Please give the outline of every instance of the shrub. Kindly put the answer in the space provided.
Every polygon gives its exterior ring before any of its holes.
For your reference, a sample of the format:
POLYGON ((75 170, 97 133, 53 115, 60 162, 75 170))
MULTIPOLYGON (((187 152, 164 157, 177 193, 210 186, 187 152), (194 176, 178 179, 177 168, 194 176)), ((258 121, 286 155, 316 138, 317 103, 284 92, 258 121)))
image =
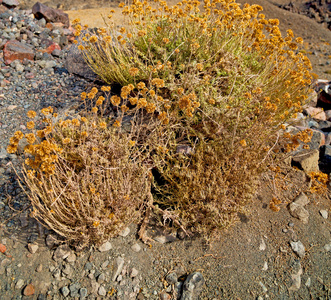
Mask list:
MULTIPOLYGON (((134 0, 131 5, 120 4, 127 19, 127 26, 117 29, 109 16, 108 27, 100 29, 96 34, 84 34, 80 25, 75 28, 80 41, 80 48, 88 64, 108 85, 115 82, 123 85, 121 97, 118 102, 125 103, 129 100, 134 107, 153 114, 160 138, 150 147, 154 149, 152 157, 156 167, 154 171, 154 209, 166 216, 170 216, 184 227, 210 236, 230 224, 254 193, 257 175, 267 166, 267 161, 278 138, 280 128, 301 109, 307 98, 311 64, 307 57, 296 50, 303 41, 300 37, 295 38, 292 31, 288 29, 286 38, 282 36, 276 19, 267 20, 261 12, 262 6, 245 4, 243 8, 233 1, 223 0, 212 1, 206 0, 202 8, 199 1, 182 1, 170 8, 165 1, 155 1, 155 5, 134 0), (136 88, 126 93, 130 84, 136 88)), ((156 133, 152 130, 149 135, 156 133)))
MULTIPOLYGON (((68 116, 66 120, 59 119, 51 107, 43 109, 45 128, 41 130, 34 129, 34 122, 30 121, 27 125, 33 132, 25 134, 28 144, 24 149, 26 157, 23 170, 23 181, 30 191, 28 195, 31 201, 33 208, 32 214, 36 219, 68 240, 81 247, 88 244, 98 244, 113 236, 117 235, 119 231, 133 222, 139 222, 151 186, 148 163, 144 163, 145 155, 132 140, 130 131, 123 134, 121 130, 117 130, 117 120, 106 119, 96 113, 96 108, 103 111, 107 97, 100 96, 97 101, 97 105, 88 113, 83 116, 72 117, 68 116)), ((14 152, 19 140, 24 137, 22 133, 16 132, 7 151, 14 152)), ((89 94, 89 98, 94 98, 97 91, 95 87, 89 94)), ((32 118, 36 116, 35 112, 31 111, 27 114, 32 118)))

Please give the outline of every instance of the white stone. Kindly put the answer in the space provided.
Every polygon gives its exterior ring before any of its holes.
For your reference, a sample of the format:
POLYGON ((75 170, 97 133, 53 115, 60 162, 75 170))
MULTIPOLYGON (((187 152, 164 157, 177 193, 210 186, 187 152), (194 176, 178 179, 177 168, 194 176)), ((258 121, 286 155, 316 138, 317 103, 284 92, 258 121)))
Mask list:
POLYGON ((293 251, 301 258, 303 258, 305 255, 305 248, 301 241, 296 241, 298 242, 291 241, 290 244, 293 251))
POLYGON ((121 257, 117 257, 114 262, 112 281, 115 281, 117 277, 118 277, 122 270, 124 265, 124 259, 121 257))
POLYGON ((130 278, 131 276, 133 278, 137 276, 139 272, 138 271, 137 269, 133 268, 132 269, 130 274, 130 278))
POLYGON ((106 242, 99 247, 98 249, 100 252, 104 252, 109 251, 112 247, 111 243, 108 241, 106 242))
POLYGON ((299 196, 298 195, 294 201, 294 203, 295 203, 299 205, 304 206, 308 204, 310 202, 307 196, 303 193, 302 192, 299 196))
POLYGON ((328 211, 326 210, 321 210, 319 211, 321 215, 324 219, 328 219, 328 211))
POLYGON ((131 246, 131 249, 135 252, 139 252, 141 250, 141 246, 137 243, 135 243, 135 244, 131 246))
POLYGON ((29 243, 28 245, 28 249, 32 254, 36 253, 37 249, 38 251, 39 246, 37 244, 33 244, 29 243))
POLYGON ((124 228, 119 234, 120 236, 125 237, 130 233, 130 228, 128 227, 124 228))
POLYGON ((24 280, 22 279, 18 279, 18 280, 15 286, 16 289, 21 289, 24 285, 24 280))

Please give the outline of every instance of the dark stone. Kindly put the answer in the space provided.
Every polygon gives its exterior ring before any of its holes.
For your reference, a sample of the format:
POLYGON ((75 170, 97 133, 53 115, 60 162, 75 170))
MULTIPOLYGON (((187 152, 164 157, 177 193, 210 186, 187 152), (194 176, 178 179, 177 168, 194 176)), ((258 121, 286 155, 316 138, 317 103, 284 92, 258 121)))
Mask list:
POLYGON ((15 0, 2 0, 0 3, 3 2, 1 3, 10 8, 12 8, 18 6, 20 4, 19 1, 15 0))
POLYGON ((41 19, 43 18, 49 23, 63 23, 65 27, 67 27, 68 28, 70 24, 68 14, 67 14, 60 10, 51 8, 39 2, 37 2, 32 8, 32 12, 37 19, 41 19))
POLYGON ((97 75, 93 72, 85 61, 81 53, 81 52, 76 45, 72 45, 67 56, 64 66, 69 71, 67 72, 72 73, 78 75, 82 77, 93 81, 93 80, 97 79, 97 75))

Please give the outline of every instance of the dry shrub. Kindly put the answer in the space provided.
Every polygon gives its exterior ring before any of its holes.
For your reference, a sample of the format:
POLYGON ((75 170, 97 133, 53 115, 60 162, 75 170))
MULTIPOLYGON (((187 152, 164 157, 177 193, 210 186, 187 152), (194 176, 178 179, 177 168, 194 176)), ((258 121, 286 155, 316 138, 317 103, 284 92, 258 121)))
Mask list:
MULTIPOLYGON (((77 43, 90 67, 108 84, 116 83, 122 86, 120 94, 109 96, 110 103, 119 113, 116 119, 106 120, 106 125, 118 128, 114 133, 122 147, 120 153, 128 153, 126 138, 134 141, 136 150, 144 157, 135 161, 121 155, 117 160, 107 159, 107 166, 127 164, 131 174, 141 169, 143 186, 147 185, 145 170, 153 167, 153 203, 147 205, 165 220, 172 219, 171 223, 208 236, 217 235, 220 229, 230 224, 238 211, 242 210, 253 194, 257 175, 267 167, 267 158, 274 154, 275 145, 279 138, 280 128, 285 128, 288 120, 301 110, 306 101, 311 77, 309 71, 311 67, 309 59, 296 49, 304 41, 288 29, 286 37, 282 37, 276 19, 267 20, 260 12, 263 8, 258 5, 241 5, 229 0, 205 1, 203 7, 199 1, 182 1, 170 8, 165 1, 157 1, 153 4, 134 0, 131 5, 120 4, 127 19, 126 27, 116 28, 109 15, 106 27, 87 33, 80 24, 76 24, 77 43), (125 121, 126 117, 131 120, 130 126, 125 121)), ((82 162, 80 150, 91 155, 89 144, 79 142, 68 148, 63 147, 62 157, 68 162, 68 167, 83 172, 91 162, 86 158, 82 162)), ((61 140, 66 139, 68 133, 70 139, 80 140, 78 126, 64 132, 59 125, 61 140)), ((135 195, 138 204, 145 200, 145 193, 135 195)), ((83 94, 83 99, 94 99, 95 93, 83 94)), ((103 164, 101 157, 93 167, 98 169, 103 164)), ((98 110, 97 106, 92 109, 94 113, 98 110)), ((10 147, 15 148, 15 139, 10 147)), ((109 178, 103 177, 102 184, 109 178)), ((66 169, 62 168, 60 173, 65 173, 66 169)), ((135 191, 136 182, 131 188, 135 191)), ((113 139, 110 134, 106 139, 113 139)))
MULTIPOLYGON (((28 195, 33 207, 32 215, 43 224, 68 240, 82 247, 89 244, 98 244, 116 235, 126 226, 134 222, 140 222, 145 203, 151 186, 148 163, 144 161, 146 157, 131 139, 131 132, 123 132, 104 118, 92 112, 83 117, 71 118, 67 117, 67 120, 56 120, 58 114, 53 114, 52 108, 43 109, 45 128, 38 131, 32 128, 32 132, 25 135, 29 143, 24 149, 26 157, 23 172, 24 182, 30 191, 28 195)), ((29 115, 34 118, 36 113, 30 110, 29 115)), ((18 131, 15 136, 24 137, 18 131)), ((99 100, 99 107, 102 111, 102 105, 99 100)), ((90 96, 96 93, 96 89, 90 96)))

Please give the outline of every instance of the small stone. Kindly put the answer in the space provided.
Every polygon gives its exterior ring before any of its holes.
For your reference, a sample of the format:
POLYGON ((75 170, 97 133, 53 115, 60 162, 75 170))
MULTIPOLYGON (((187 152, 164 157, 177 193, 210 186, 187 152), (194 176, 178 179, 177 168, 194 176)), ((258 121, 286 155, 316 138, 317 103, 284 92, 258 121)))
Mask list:
POLYGON ((24 285, 24 280, 23 279, 19 279, 16 284, 15 287, 17 289, 21 289, 24 285))
POLYGON ((43 265, 41 264, 39 264, 36 269, 36 272, 41 272, 43 268, 43 265))
POLYGON ((104 273, 102 273, 98 276, 97 281, 99 283, 103 283, 105 281, 106 277, 104 273))
POLYGON ((67 262, 72 263, 76 261, 76 254, 75 253, 71 253, 66 259, 67 262))
POLYGON ((191 274, 186 278, 186 279, 183 286, 183 291, 182 295, 181 300, 191 300, 198 299, 200 293, 202 289, 205 282, 203 275, 199 272, 195 272, 191 274))
POLYGON ((295 198, 294 203, 298 204, 299 205, 304 206, 308 204, 309 202, 309 200, 307 196, 303 193, 300 194, 300 195, 295 198))
POLYGON ((66 286, 65 286, 60 289, 60 290, 63 296, 66 297, 69 295, 70 291, 68 287, 66 286))
POLYGON ((331 243, 327 244, 324 246, 324 248, 327 252, 331 252, 331 243))
POLYGON ((26 296, 30 296, 34 294, 35 293, 35 289, 33 285, 31 284, 27 285, 24 289, 23 294, 26 296))
POLYGON ((104 286, 100 286, 98 290, 98 294, 101 296, 106 296, 106 288, 105 290, 104 286))
POLYGON ((130 231, 130 228, 128 227, 124 228, 119 234, 120 236, 125 237, 128 235, 129 235, 130 231))
POLYGON ((141 246, 137 243, 135 243, 135 244, 131 246, 131 249, 135 252, 139 252, 141 250, 141 246))
POLYGON ((36 253, 37 249, 38 251, 39 246, 36 244, 29 243, 27 247, 28 247, 28 250, 31 251, 29 252, 33 254, 36 253))
POLYGON ((88 290, 85 288, 81 288, 79 291, 80 296, 81 298, 85 298, 87 296, 88 290))
POLYGON ((164 292, 161 292, 160 295, 160 300, 170 300, 171 298, 171 297, 168 293, 164 292))
POLYGON ((291 241, 290 244, 293 251, 301 258, 303 258, 305 255, 305 248, 301 241, 296 241, 298 242, 291 241))
POLYGON ((124 265, 124 259, 121 257, 117 257, 114 262, 113 272, 112 281, 116 281, 117 276, 118 277, 122 270, 124 265))
POLYGON ((268 263, 266 262, 264 262, 264 265, 262 269, 263 271, 267 271, 268 269, 268 263))
POLYGON ((53 259, 56 261, 64 260, 66 258, 71 254, 71 250, 68 245, 64 244, 60 246, 55 250, 55 251, 53 255, 53 259))
POLYGON ((297 261, 294 266, 293 268, 294 270, 292 271, 294 271, 291 275, 292 280, 292 284, 290 288, 288 289, 291 291, 297 291, 300 289, 301 283, 301 275, 303 274, 303 270, 299 261, 297 261))
POLYGON ((166 279, 166 281, 170 284, 175 284, 178 280, 178 275, 174 272, 172 272, 168 274, 165 279, 166 279))
POLYGON ((293 202, 289 205, 289 211, 292 216, 300 220, 304 223, 307 224, 309 219, 309 212, 302 206, 293 202))
POLYGON ((102 263, 101 267, 102 269, 106 269, 108 267, 109 263, 109 262, 107 259, 106 261, 102 263))
POLYGON ((106 242, 99 247, 98 249, 100 252, 104 252, 109 251, 112 247, 111 243, 108 241, 106 242))
POLYGON ((311 285, 311 279, 309 276, 305 284, 305 286, 309 288, 311 285))
POLYGON ((264 293, 266 293, 268 290, 266 286, 260 281, 259 284, 261 287, 264 293))
POLYGON ((310 116, 315 119, 324 121, 326 120, 326 116, 325 113, 322 108, 310 107, 309 107, 305 109, 305 112, 310 116))
POLYGON ((263 238, 261 238, 261 242, 259 248, 260 251, 264 251, 266 249, 266 245, 263 238))
POLYGON ((60 243, 59 242, 53 235, 49 234, 49 236, 48 234, 45 241, 48 248, 51 249, 55 246, 56 246, 60 243))
POLYGON ((297 166, 305 172, 305 173, 318 172, 319 170, 318 161, 319 163, 319 151, 317 148, 316 150, 310 151, 304 154, 300 153, 296 155, 292 158, 293 164, 293 165, 297 166))
POLYGON ((324 219, 328 219, 328 211, 326 210, 321 210, 319 211, 321 215, 324 219))
POLYGON ((132 269, 130 275, 131 278, 133 278, 137 276, 139 272, 137 269, 133 268, 132 269))

